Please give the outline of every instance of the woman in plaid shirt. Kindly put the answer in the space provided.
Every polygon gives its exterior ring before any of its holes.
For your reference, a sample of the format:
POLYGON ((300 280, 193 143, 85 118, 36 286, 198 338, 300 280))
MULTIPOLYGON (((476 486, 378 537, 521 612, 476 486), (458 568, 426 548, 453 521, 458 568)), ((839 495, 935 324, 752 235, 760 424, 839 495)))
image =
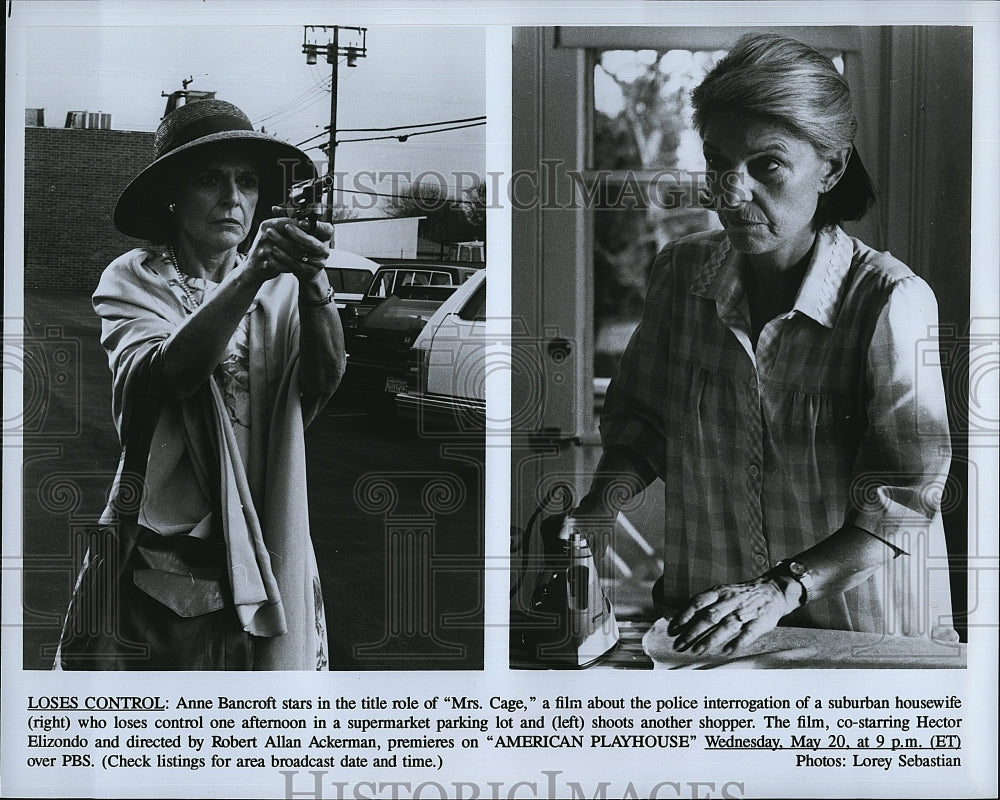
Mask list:
POLYGON ((724 230, 693 235, 666 246, 654 262, 642 319, 609 390, 601 425, 604 454, 591 490, 571 516, 612 519, 625 500, 659 476, 665 481, 666 515, 664 580, 657 599, 678 610, 670 625, 677 651, 732 653, 779 624, 952 639, 951 602, 939 499, 951 458, 942 378, 930 336, 937 319, 936 299, 927 284, 901 262, 846 235, 838 223, 862 216, 875 199, 870 180, 853 147, 856 126, 848 85, 826 56, 792 39, 765 34, 744 36, 691 95, 709 172, 709 188, 724 230))

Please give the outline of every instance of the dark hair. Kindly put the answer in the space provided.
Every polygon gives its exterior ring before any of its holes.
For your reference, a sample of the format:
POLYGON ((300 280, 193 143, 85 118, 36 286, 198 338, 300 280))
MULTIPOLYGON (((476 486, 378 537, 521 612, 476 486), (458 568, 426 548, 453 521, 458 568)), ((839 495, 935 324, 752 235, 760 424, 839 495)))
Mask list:
POLYGON ((775 121, 810 143, 822 154, 848 146, 851 151, 845 170, 837 184, 819 197, 813 224, 816 229, 862 217, 874 203, 875 195, 871 180, 853 145, 857 130, 849 86, 828 57, 808 45, 780 35, 763 33, 743 35, 691 94, 695 127, 703 135, 709 117, 718 114, 740 114, 764 117, 775 121))

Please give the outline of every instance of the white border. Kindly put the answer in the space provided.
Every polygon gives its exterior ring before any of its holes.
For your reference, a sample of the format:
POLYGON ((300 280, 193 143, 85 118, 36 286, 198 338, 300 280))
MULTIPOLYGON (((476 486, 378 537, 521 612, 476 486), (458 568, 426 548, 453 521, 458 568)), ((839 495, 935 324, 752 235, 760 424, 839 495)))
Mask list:
MULTIPOLYGON (((998 216, 996 184, 1000 169, 996 133, 1000 128, 998 69, 1000 7, 993 3, 877 3, 465 2, 368 3, 363 9, 364 25, 468 24, 488 26, 490 142, 487 168, 509 174, 510 70, 509 25, 595 24, 802 24, 975 24, 975 69, 972 288, 974 318, 998 317, 998 216)), ((967 671, 852 673, 737 673, 737 680, 759 695, 829 694, 842 685, 858 695, 906 690, 914 695, 957 692, 967 699, 966 757, 977 766, 958 784, 951 773, 935 772, 898 781, 892 772, 878 778, 851 779, 850 774, 783 769, 784 762, 732 757, 725 764, 677 751, 660 755, 610 750, 606 758, 573 758, 560 751, 473 753, 450 757, 450 767, 436 778, 479 782, 486 797, 485 781, 506 781, 505 794, 517 780, 542 782, 545 771, 558 770, 592 790, 603 781, 614 781, 608 797, 630 780, 648 787, 657 780, 723 782, 742 775, 754 796, 989 796, 996 788, 996 630, 973 631, 967 671)), ((4 793, 32 796, 276 796, 273 777, 249 770, 227 775, 224 783, 205 785, 205 773, 160 775, 123 771, 100 783, 53 781, 51 774, 35 771, 23 782, 25 695, 106 693, 107 677, 21 672, 19 555, 20 551, 20 455, 15 437, 4 438, 2 695, 3 715, 2 785, 4 793)), ((251 3, 234 0, 168 0, 154 4, 135 2, 54 2, 14 0, 14 14, 7 26, 5 246, 5 318, 21 316, 21 244, 15 232, 23 229, 23 30, 26 25, 93 24, 98 13, 101 25, 189 25, 195 17, 203 25, 262 24, 310 24, 321 14, 332 22, 361 17, 356 3, 328 2, 251 3)), ((485 672, 402 674, 336 673, 326 677, 294 676, 295 694, 466 694, 470 696, 637 694, 651 697, 733 693, 733 673, 665 676, 661 673, 522 673, 507 670, 506 611, 507 579, 504 569, 486 573, 487 618, 485 672)), ((167 696, 194 689, 205 696, 244 691, 248 696, 289 691, 287 676, 159 675, 156 692, 167 696)), ((507 553, 510 455, 493 448, 488 454, 487 558, 502 561, 507 553)), ((510 318, 509 293, 495 291, 510 275, 505 243, 509 240, 509 219, 503 211, 489 212, 491 272, 490 315, 510 318)), ((997 508, 991 492, 978 493, 980 531, 997 531, 997 508)), ((975 453, 986 486, 995 486, 998 467, 996 448, 975 453)), ((151 676, 114 676, 118 692, 147 693, 151 676)), ((4 420, 20 407, 20 381, 4 380, 4 420)), ((996 593, 980 593, 981 613, 996 621, 996 593)), ((504 378, 490 381, 490 402, 505 402, 504 378)))

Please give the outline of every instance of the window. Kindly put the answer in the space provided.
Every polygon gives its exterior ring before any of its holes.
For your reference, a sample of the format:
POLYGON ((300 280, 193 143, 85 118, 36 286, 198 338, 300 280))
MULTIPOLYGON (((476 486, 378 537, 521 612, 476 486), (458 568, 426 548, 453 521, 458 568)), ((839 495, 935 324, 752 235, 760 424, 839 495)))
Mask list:
POLYGON ((698 205, 697 196, 705 166, 699 137, 692 124, 689 94, 727 51, 723 50, 590 50, 592 86, 590 172, 598 201, 593 213, 594 325, 594 378, 610 378, 640 316, 650 264, 657 251, 667 243, 690 233, 719 227, 714 213, 698 205))
POLYGON ((364 294, 371 280, 372 273, 368 270, 343 268, 327 268, 326 271, 332 287, 336 293, 348 292, 346 293, 364 294))
POLYGON ((484 280, 482 284, 469 299, 458 314, 461 319, 468 321, 485 321, 486 317, 486 284, 484 280))
POLYGON ((371 288, 369 290, 369 294, 375 297, 382 298, 388 297, 392 292, 393 284, 396 274, 395 270, 385 270, 380 272, 373 281, 371 288))
POLYGON ((699 138, 691 123, 690 93, 727 51, 674 50, 617 50, 593 51, 593 168, 598 169, 632 169, 679 168, 687 170, 704 169, 699 138))

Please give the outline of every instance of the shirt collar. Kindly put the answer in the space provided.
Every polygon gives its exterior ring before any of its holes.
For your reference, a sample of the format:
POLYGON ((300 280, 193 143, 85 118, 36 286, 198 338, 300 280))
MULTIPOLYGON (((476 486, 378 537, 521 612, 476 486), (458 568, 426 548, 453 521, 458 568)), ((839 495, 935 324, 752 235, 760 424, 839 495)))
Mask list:
MULTIPOLYGON (((828 328, 832 328, 838 314, 845 287, 845 278, 852 263, 853 247, 850 238, 837 226, 820 231, 809 265, 792 309, 804 314, 828 328)), ((721 317, 725 318, 743 300, 744 292, 739 272, 739 253, 732 246, 727 236, 724 236, 704 264, 695 274, 690 287, 690 293, 715 300, 721 317)))
POLYGON ((839 312, 846 286, 845 279, 850 269, 853 256, 853 245, 851 239, 838 227, 830 227, 820 232, 812 258, 796 298, 793 308, 828 328, 832 328, 839 312))
POLYGON ((731 311, 738 306, 745 292, 740 281, 738 268, 739 254, 732 246, 727 236, 723 236, 701 268, 695 274, 689 289, 692 294, 714 300, 718 309, 720 318, 726 318, 731 311))

